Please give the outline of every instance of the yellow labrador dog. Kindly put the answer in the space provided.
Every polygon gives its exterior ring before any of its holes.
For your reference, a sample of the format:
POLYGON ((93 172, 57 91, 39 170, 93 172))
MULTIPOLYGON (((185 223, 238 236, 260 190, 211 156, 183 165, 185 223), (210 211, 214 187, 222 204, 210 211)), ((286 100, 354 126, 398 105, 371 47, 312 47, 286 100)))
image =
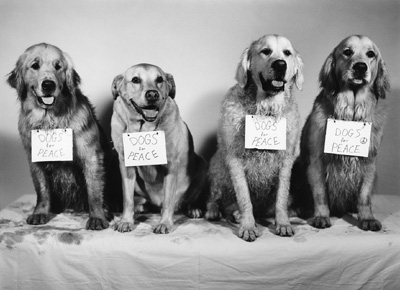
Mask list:
MULTIPOLYGON (((303 215, 315 215, 312 224, 318 228, 326 228, 331 226, 329 215, 340 216, 349 212, 358 212, 359 227, 364 230, 378 231, 382 228, 380 222, 374 218, 371 206, 371 195, 376 191, 376 157, 381 142, 386 115, 385 91, 389 89, 389 82, 387 70, 378 47, 366 36, 354 35, 343 39, 327 58, 321 69, 319 77, 321 91, 314 103, 313 109, 306 122, 302 132, 301 143, 301 154, 293 169, 294 204, 303 210, 303 215), (351 156, 336 154, 324 153, 324 145, 328 118, 347 121, 355 121, 362 124, 371 123, 370 143, 367 157, 351 156)), ((346 146, 340 151, 344 153, 346 146)))
POLYGON ((290 236, 294 234, 288 218, 288 191, 290 184, 290 177, 299 135, 298 125, 300 120, 297 104, 292 94, 293 85, 302 90, 303 76, 302 72, 303 64, 301 58, 287 38, 277 35, 266 35, 255 41, 245 50, 238 66, 236 76, 237 84, 229 90, 222 104, 221 116, 218 128, 218 149, 210 162, 209 176, 211 181, 211 196, 207 208, 206 217, 211 220, 218 219, 220 214, 219 204, 226 215, 234 215, 236 220, 240 219, 239 237, 247 241, 254 241, 259 234, 255 221, 255 216, 262 217, 275 213, 276 223, 276 233, 283 236, 290 236), (286 118, 286 150, 269 150, 245 149, 245 121, 246 115, 273 117, 274 123, 286 118))
POLYGON ((116 225, 116 230, 123 232, 132 231, 134 223, 134 192, 150 201, 151 204, 162 208, 160 222, 153 232, 164 234, 170 232, 173 224, 173 215, 176 210, 185 210, 189 217, 199 218, 202 212, 197 206, 205 184, 207 169, 207 165, 203 159, 195 154, 192 137, 186 125, 182 120, 175 99, 175 84, 172 75, 166 73, 158 67, 150 64, 139 64, 131 67, 123 74, 116 76, 113 82, 112 89, 115 101, 111 124, 114 145, 119 155, 123 186, 124 198, 124 208, 122 218, 116 225), (165 132, 167 157, 168 165, 135 166, 129 167, 124 166, 124 152, 122 134, 126 133, 161 130, 165 132))

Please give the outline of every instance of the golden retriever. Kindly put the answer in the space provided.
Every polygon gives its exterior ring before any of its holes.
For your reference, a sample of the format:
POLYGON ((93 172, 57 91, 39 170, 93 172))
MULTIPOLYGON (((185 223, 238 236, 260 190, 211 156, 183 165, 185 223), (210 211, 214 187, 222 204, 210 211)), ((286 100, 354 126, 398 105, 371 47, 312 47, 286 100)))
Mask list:
POLYGON ((220 215, 219 205, 227 216, 234 214, 236 220, 240 219, 239 237, 247 241, 254 241, 259 235, 254 216, 263 217, 275 213, 276 227, 276 233, 283 236, 290 236, 294 233, 288 218, 288 194, 292 164, 295 158, 296 148, 298 144, 299 131, 298 126, 300 118, 296 101, 292 95, 292 89, 295 84, 301 91, 303 80, 303 63, 299 55, 287 38, 277 35, 266 35, 252 43, 244 52, 238 66, 236 76, 237 84, 229 90, 222 103, 221 116, 217 132, 218 148, 210 163, 209 177, 211 184, 211 195, 207 208, 206 217, 211 220, 218 219, 220 215), (272 116, 275 123, 286 117, 286 150, 269 150, 245 149, 245 115, 266 116, 272 116))
POLYGON ((150 204, 158 208, 162 207, 161 220, 154 230, 155 233, 164 234, 168 233, 172 230, 173 222, 173 215, 176 210, 185 210, 189 217, 199 218, 203 213, 198 206, 206 182, 207 165, 204 160, 195 153, 191 134, 186 125, 181 118, 178 107, 174 99, 176 90, 174 80, 172 75, 164 72, 161 68, 148 64, 139 64, 131 67, 124 73, 115 77, 112 86, 113 95, 115 100, 111 124, 114 145, 119 155, 122 178, 124 202, 122 218, 116 225, 115 229, 121 232, 133 231, 134 221, 134 192, 146 198, 150 204), (166 142, 167 164, 163 165, 131 166, 125 166, 124 159, 123 133, 146 132, 151 132, 157 130, 164 131, 166 142))
POLYGON ((299 207, 303 215, 315 215, 311 225, 318 228, 326 228, 331 226, 329 215, 341 216, 346 213, 358 213, 359 227, 364 230, 378 231, 382 228, 380 222, 374 218, 371 207, 371 196, 376 189, 376 157, 381 142, 386 115, 385 91, 389 89, 389 81, 387 71, 379 49, 367 36, 354 35, 346 38, 335 47, 333 51, 327 58, 321 69, 319 77, 321 91, 314 103, 312 111, 307 120, 303 129, 301 139, 301 153, 293 169, 292 180, 294 199, 294 208, 299 207), (372 130, 370 136, 370 143, 367 157, 351 156, 336 154, 324 153, 324 145, 328 118, 340 120, 372 123, 372 130))
POLYGON ((74 68, 70 57, 58 48, 50 44, 42 43, 30 47, 19 57, 15 69, 8 75, 8 84, 17 90, 21 106, 18 125, 20 136, 30 164, 30 170, 37 196, 37 204, 32 215, 27 218, 27 223, 35 225, 47 223, 54 213, 58 213, 68 208, 78 211, 89 211, 89 219, 86 225, 86 229, 97 230, 105 229, 109 226, 103 207, 105 203, 106 164, 111 164, 111 148, 97 120, 92 106, 87 97, 82 94, 79 86, 80 78, 74 68), (58 128, 71 128, 73 133, 73 161, 64 161, 32 162, 31 130, 41 130, 51 131, 58 128))

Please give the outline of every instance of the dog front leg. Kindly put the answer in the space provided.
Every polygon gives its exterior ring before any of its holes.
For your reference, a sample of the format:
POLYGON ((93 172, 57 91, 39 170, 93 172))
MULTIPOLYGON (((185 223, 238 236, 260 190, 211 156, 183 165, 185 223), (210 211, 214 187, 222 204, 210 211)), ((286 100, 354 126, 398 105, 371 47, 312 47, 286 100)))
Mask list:
POLYGON ((34 163, 31 163, 30 169, 36 193, 37 193, 37 201, 36 206, 33 213, 27 217, 27 224, 35 225, 46 224, 50 219, 50 191, 49 187, 47 183, 46 177, 40 166, 34 163))
POLYGON ((358 201, 358 211, 359 227, 364 230, 379 231, 382 227, 381 223, 376 219, 375 219, 373 215, 371 201, 371 197, 376 188, 376 163, 370 163, 364 175, 360 193, 358 201))
POLYGON ((317 228, 327 228, 331 226, 330 218, 329 217, 330 213, 328 205, 328 201, 327 194, 324 181, 323 170, 322 162, 318 156, 310 156, 311 161, 309 166, 307 170, 307 175, 313 196, 314 202, 314 218, 312 222, 312 225, 317 228))
POLYGON ((294 235, 294 231, 290 223, 288 215, 288 200, 290 183, 291 171, 293 164, 293 157, 292 156, 285 158, 284 162, 279 174, 279 184, 275 208, 275 216, 276 230, 276 234, 282 236, 290 236, 294 235))
POLYGON ((89 230, 100 230, 108 228, 109 224, 105 217, 103 205, 104 179, 105 174, 102 163, 103 161, 103 156, 99 153, 98 155, 91 158, 85 157, 82 158, 84 161, 83 169, 87 187, 89 208, 89 218, 86 224, 86 228, 89 230))
POLYGON ((255 221, 253 213, 253 209, 251 201, 250 194, 248 187, 247 182, 242 164, 238 158, 233 156, 227 156, 227 163, 230 173, 232 180, 233 185, 236 195, 238 205, 241 217, 240 220, 240 226, 238 234, 243 240, 251 242, 255 240, 259 235, 259 233, 255 221))
POLYGON ((136 171, 135 167, 125 167, 124 162, 123 156, 120 160, 120 169, 122 178, 123 192, 123 212, 122 217, 120 221, 116 223, 114 229, 120 232, 129 232, 133 230, 134 226, 134 190, 136 179, 136 171))
POLYGON ((177 174, 170 169, 170 172, 166 176, 164 180, 164 184, 163 188, 164 192, 164 199, 162 207, 161 218, 160 222, 154 230, 154 233, 161 234, 166 234, 170 232, 173 224, 173 216, 175 209, 176 202, 177 196, 177 174))

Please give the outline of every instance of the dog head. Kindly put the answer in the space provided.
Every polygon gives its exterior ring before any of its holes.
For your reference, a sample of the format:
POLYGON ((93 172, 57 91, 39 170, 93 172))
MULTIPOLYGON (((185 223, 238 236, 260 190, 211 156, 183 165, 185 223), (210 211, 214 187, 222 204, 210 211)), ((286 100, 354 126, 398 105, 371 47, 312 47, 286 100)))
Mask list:
POLYGON ((251 78, 258 90, 266 91, 267 95, 274 95, 283 91, 294 83, 300 91, 304 80, 303 75, 303 63, 300 57, 288 39, 282 36, 276 35, 265 35, 250 45, 244 52, 237 69, 236 78, 240 87, 245 88, 249 83, 251 78))
POLYGON ((69 56, 58 48, 50 44, 42 43, 30 47, 19 57, 15 69, 9 74, 8 79, 9 85, 17 90, 19 98, 23 101, 30 100, 35 107, 48 110, 54 108, 58 102, 66 102, 62 97, 67 95, 74 94, 80 83, 80 78, 74 69, 72 62, 69 56))
POLYGON ((148 64, 139 64, 131 67, 123 74, 115 77, 112 86, 112 91, 114 100, 118 97, 120 97, 139 114, 140 114, 145 121, 152 122, 156 120, 159 113, 166 101, 168 97, 174 98, 176 91, 173 76, 163 71, 163 70, 156 66, 148 64))
POLYGON ((340 42, 326 60, 320 72, 319 79, 321 87, 326 91, 328 95, 333 95, 344 89, 358 90, 362 88, 369 87, 377 97, 385 98, 385 91, 390 88, 388 73, 380 52, 378 48, 368 37, 359 35, 354 35, 346 38, 340 42))

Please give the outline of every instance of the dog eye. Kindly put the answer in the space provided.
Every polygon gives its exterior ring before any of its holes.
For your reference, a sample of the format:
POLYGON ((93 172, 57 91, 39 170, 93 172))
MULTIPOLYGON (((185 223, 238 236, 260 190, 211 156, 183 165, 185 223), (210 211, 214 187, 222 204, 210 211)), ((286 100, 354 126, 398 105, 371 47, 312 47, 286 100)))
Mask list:
POLYGON ((268 48, 263 48, 265 49, 262 49, 260 53, 266 55, 267 56, 271 54, 272 52, 272 50, 268 48))
POLYGON ((289 50, 284 50, 283 53, 287 56, 293 55, 292 54, 290 50, 289 50))
POLYGON ((157 82, 155 83, 161 83, 165 80, 160 76, 158 77, 157 77, 155 81, 157 82))
POLYGON ((138 84, 141 82, 140 78, 136 77, 133 77, 132 80, 133 83, 138 84))
POLYGON ((32 64, 31 67, 32 69, 37 70, 41 67, 40 66, 39 63, 36 62, 32 64))
POLYGON ((61 66, 59 62, 57 62, 54 67, 55 67, 56 70, 60 70, 61 68, 61 66))
POLYGON ((352 55, 353 53, 351 49, 345 49, 343 52, 344 55, 348 57, 352 55))
POLYGON ((373 51, 369 51, 366 53, 367 57, 372 58, 376 56, 375 52, 373 51))

